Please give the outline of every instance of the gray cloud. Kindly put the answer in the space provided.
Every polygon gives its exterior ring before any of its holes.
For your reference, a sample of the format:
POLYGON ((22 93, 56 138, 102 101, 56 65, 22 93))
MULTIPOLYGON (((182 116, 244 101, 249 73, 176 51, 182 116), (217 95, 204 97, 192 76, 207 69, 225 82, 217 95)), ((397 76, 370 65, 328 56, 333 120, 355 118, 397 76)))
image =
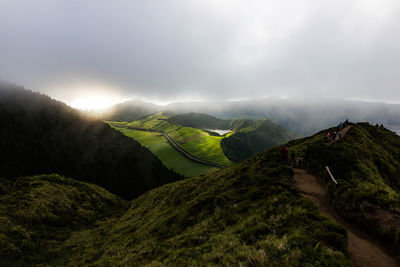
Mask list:
POLYGON ((312 0, 231 1, 225 0, 161 1, 38 0, 0 0, 0 77, 46 93, 69 102, 82 93, 82 89, 95 92, 99 90, 123 97, 139 97, 158 100, 179 100, 187 98, 219 99, 257 97, 261 95, 330 97, 400 101, 398 86, 400 79, 398 72, 400 61, 400 3, 396 0, 362 0, 348 1, 342 0, 328 1, 312 0))

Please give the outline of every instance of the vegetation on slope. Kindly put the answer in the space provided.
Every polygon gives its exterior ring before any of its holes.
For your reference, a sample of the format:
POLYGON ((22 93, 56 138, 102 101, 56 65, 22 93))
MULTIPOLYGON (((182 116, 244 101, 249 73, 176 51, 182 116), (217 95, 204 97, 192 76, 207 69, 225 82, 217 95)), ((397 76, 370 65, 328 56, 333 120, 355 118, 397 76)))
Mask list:
POLYGON ((224 130, 229 129, 233 131, 233 134, 230 134, 221 140, 221 146, 225 155, 232 161, 236 162, 241 161, 265 150, 273 146, 284 143, 297 137, 296 135, 267 119, 256 120, 244 119, 223 120, 206 114, 198 113, 187 113, 173 116, 167 119, 170 122, 178 125, 206 129, 219 129, 224 130))
POLYGON ((294 134, 267 119, 254 121, 241 119, 243 120, 233 120, 229 123, 235 131, 233 134, 222 140, 221 145, 226 155, 233 161, 241 161, 253 155, 261 152, 268 148, 278 144, 282 144, 296 137, 294 134))
POLYGON ((0 177, 6 177, 13 178, 44 173, 56 173, 97 184, 122 197, 130 199, 152 188, 181 178, 181 176, 166 168, 152 153, 135 141, 126 137, 103 122, 86 119, 77 111, 60 102, 54 100, 46 96, 17 87, 3 85, 0 89, 0 177))
POLYGON ((358 223, 369 229, 373 233, 389 240, 395 247, 400 248, 400 137, 394 133, 382 127, 374 126, 364 123, 359 123, 350 128, 345 138, 333 144, 326 144, 326 138, 327 130, 308 138, 294 141, 289 143, 289 149, 296 151, 297 155, 303 157, 305 166, 313 173, 325 178, 328 183, 327 188, 333 204, 337 210, 342 216, 358 223), (338 186, 331 183, 324 167, 329 166, 338 182, 338 186))
POLYGON ((225 120, 214 117, 207 114, 199 113, 195 113, 191 113, 179 114, 168 118, 168 121, 174 124, 190 127, 201 129, 230 129, 229 120, 225 120))
MULTIPOLYGON (((53 231, 57 233, 57 237, 39 236, 35 242, 44 246, 32 247, 32 252, 18 260, 30 263, 31 257, 39 262, 42 257, 47 257, 45 262, 54 265, 80 266, 84 265, 123 266, 206 266, 229 265, 261 266, 270 265, 323 265, 350 266, 347 254, 347 241, 345 229, 321 215, 314 204, 301 196, 292 186, 292 171, 278 162, 280 156, 273 150, 230 168, 209 174, 172 183, 150 191, 132 201, 130 208, 117 219, 117 214, 124 210, 125 203, 102 192, 99 197, 95 190, 79 188, 77 191, 68 184, 59 183, 60 179, 44 179, 40 177, 23 179, 25 187, 17 187, 0 198, 0 205, 5 207, 0 215, 1 219, 17 221, 16 207, 8 202, 13 198, 14 203, 26 203, 22 212, 26 213, 33 208, 31 203, 44 203, 44 217, 61 216, 57 209, 59 202, 67 207, 73 207, 72 201, 78 206, 70 209, 80 209, 81 198, 89 207, 86 214, 90 217, 98 215, 98 221, 72 230, 63 228, 62 223, 47 228, 48 224, 42 225, 38 232, 49 233, 53 231), (94 204, 106 202, 116 212, 108 215, 95 211, 94 204), (59 196, 48 196, 42 188, 51 194, 56 188, 59 196), (46 245, 47 240, 54 241, 54 247, 50 249, 46 245), (21 201, 27 195, 29 196, 26 202, 21 201), (97 196, 92 203, 93 195, 97 196), (50 180, 54 185, 47 184, 50 180)), ((21 218, 22 236, 36 232, 31 217, 21 218)), ((24 254, 23 237, 17 237, 12 244, 24 254)), ((1 238, 8 240, 13 233, 3 227, 0 233, 1 238)), ((7 253, 0 261, 9 262, 12 257, 7 253)), ((81 219, 79 212, 77 216, 78 225, 87 219, 81 219)))
POLYGON ((158 113, 142 119, 126 124, 128 126, 165 132, 182 148, 189 153, 201 159, 217 163, 223 165, 231 165, 232 163, 225 155, 220 144, 223 137, 219 136, 213 136, 203 130, 194 128, 181 126, 168 122, 168 117, 164 116, 164 114, 158 113))
POLYGON ((158 157, 162 162, 165 166, 186 177, 192 177, 207 173, 211 171, 216 170, 216 168, 211 166, 206 165, 195 162, 189 159, 184 156, 169 144, 165 137, 159 133, 153 132, 143 131, 116 127, 125 135, 131 137, 146 147, 158 157))
POLYGON ((67 256, 66 251, 63 247, 64 242, 69 239, 74 231, 97 227, 102 224, 104 219, 109 223, 118 218, 128 209, 129 203, 122 200, 98 186, 81 182, 56 175, 43 175, 39 176, 19 178, 15 181, 0 179, 0 266, 32 266, 38 264, 48 263, 57 258, 67 256))

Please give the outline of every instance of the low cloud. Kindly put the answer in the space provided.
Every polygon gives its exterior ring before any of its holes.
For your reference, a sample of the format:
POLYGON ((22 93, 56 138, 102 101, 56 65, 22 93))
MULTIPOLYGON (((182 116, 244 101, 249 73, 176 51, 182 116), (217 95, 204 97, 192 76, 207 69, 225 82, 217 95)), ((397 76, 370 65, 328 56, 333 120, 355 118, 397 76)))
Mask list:
POLYGON ((229 99, 264 96, 283 96, 294 97, 303 96, 366 99, 400 102, 397 86, 400 82, 398 67, 400 63, 400 15, 400 3, 394 0, 348 1, 287 0, 257 1, 132 1, 118 0, 114 1, 20 0, 0 1, 0 78, 42 91, 67 102, 71 102, 84 91, 102 92, 117 97, 138 97, 160 101, 169 101, 189 99, 229 99))

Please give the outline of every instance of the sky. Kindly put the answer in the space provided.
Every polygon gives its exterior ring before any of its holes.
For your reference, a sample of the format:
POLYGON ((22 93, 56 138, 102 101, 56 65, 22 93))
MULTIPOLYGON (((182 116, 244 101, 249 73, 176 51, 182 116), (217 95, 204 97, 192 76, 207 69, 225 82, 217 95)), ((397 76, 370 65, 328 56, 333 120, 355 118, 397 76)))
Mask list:
POLYGON ((245 99, 271 96, 282 97, 319 97, 391 102, 400 102, 400 0, 178 0, 143 1, 129 0, 0 0, 0 79, 19 84, 33 90, 42 92, 76 107, 101 107, 132 98, 137 98, 158 103, 191 100, 245 99))

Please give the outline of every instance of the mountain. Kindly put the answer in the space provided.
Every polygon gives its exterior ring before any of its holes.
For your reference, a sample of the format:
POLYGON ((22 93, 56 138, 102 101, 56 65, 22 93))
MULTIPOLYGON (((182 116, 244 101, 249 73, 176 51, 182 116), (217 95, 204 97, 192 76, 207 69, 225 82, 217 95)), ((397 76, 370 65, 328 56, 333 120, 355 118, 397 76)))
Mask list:
POLYGON ((172 116, 168 118, 168 121, 172 123, 188 127, 190 127, 202 129, 224 129, 222 130, 230 129, 229 120, 223 120, 207 114, 202 113, 198 113, 190 112, 192 113, 177 114, 179 115, 172 116))
MULTIPOLYGON (((321 215, 314 203, 303 196, 294 185, 293 171, 280 156, 279 147, 274 147, 238 164, 209 174, 170 183, 148 191, 130 202, 121 199, 97 186, 56 175, 43 175, 13 179, 0 179, 0 265, 15 266, 45 264, 56 266, 80 266, 84 265, 103 266, 150 266, 208 266, 225 265, 268 266, 272 265, 285 266, 350 266, 346 228, 321 215)), ((286 145, 296 157, 296 166, 305 168, 325 182, 327 191, 333 206, 344 218, 365 228, 378 239, 384 239, 391 244, 393 250, 399 249, 400 193, 400 137, 385 128, 364 123, 352 124, 344 138, 334 143, 327 143, 326 138, 327 132, 337 128, 329 128, 309 137, 292 141, 286 145), (338 182, 334 185, 324 169, 327 164, 338 182)))
POLYGON ((350 266, 347 250, 346 232, 344 228, 321 215, 314 204, 301 196, 292 185, 292 170, 279 162, 279 154, 274 152, 261 154, 233 167, 210 174, 171 183, 149 191, 131 202, 126 202, 96 186, 55 175, 48 175, 20 178, 15 181, 0 179, 0 265, 9 266, 39 265, 64 266, 208 266, 228 265, 261 266, 275 265, 284 266, 292 265, 296 266, 317 265, 350 266))
POLYGON ((104 120, 109 121, 125 121, 130 122, 149 115, 155 113, 160 109, 157 105, 139 100, 135 98, 134 100, 130 100, 113 106, 105 110, 99 112, 95 112, 96 116, 104 120))
POLYGON ((326 142, 327 133, 335 128, 327 129, 307 138, 293 141, 287 144, 289 150, 302 160, 301 164, 314 174, 322 178, 327 183, 327 189, 333 205, 341 216, 366 228, 374 235, 390 242, 394 248, 400 249, 400 136, 382 126, 365 123, 359 123, 352 126, 343 139, 332 144, 326 142), (332 182, 326 170, 327 165, 337 181, 337 186, 332 182))
MULTIPOLYGON (((214 119, 197 115, 193 113, 206 113, 214 117, 226 120, 230 120, 236 118, 243 118, 256 120, 264 118, 268 118, 278 124, 294 133, 303 136, 311 135, 320 130, 327 128, 344 120, 348 119, 357 122, 368 121, 373 124, 377 123, 382 124, 394 131, 400 133, 400 104, 392 104, 333 99, 317 99, 308 97, 290 98, 261 97, 257 99, 230 101, 210 101, 173 103, 165 106, 142 103, 136 101, 120 104, 109 109, 120 115, 115 117, 105 116, 103 119, 127 121, 129 122, 148 115, 158 112, 170 111, 178 115, 185 114, 183 117, 177 117, 177 122, 187 126, 185 118, 189 118, 189 124, 193 121, 187 113, 191 113, 200 121, 205 121, 209 123, 214 119), (149 106, 145 110, 143 106, 149 106), (135 115, 135 110, 139 111, 135 115), (132 108, 132 112, 128 111, 132 108)), ((199 124, 192 126, 203 128, 204 125, 199 124)), ((215 125, 220 126, 218 119, 215 125)))
POLYGON ((97 121, 86 118, 77 111, 60 102, 54 100, 44 95, 32 92, 16 86, 2 85, 0 89, 0 177, 15 178, 23 176, 47 173, 56 173, 93 183, 101 186, 123 198, 130 199, 152 188, 180 179, 179 175, 165 168, 162 164, 152 153, 135 141, 116 131, 102 121, 97 121))
POLYGON ((221 140, 221 146, 226 156, 231 160, 236 162, 241 161, 265 150, 266 149, 276 145, 285 143, 290 140, 296 138, 296 135, 267 119, 254 120, 248 119, 237 119, 225 120, 201 113, 187 113, 183 114, 179 114, 168 118, 168 121, 175 124, 203 129, 220 129, 224 130, 229 129, 234 133, 221 140))
POLYGON ((234 134, 231 135, 221 141, 221 146, 229 159, 236 161, 241 161, 263 151, 273 146, 286 143, 288 141, 296 138, 296 135, 267 119, 260 120, 233 120, 231 124, 235 130, 234 134))

